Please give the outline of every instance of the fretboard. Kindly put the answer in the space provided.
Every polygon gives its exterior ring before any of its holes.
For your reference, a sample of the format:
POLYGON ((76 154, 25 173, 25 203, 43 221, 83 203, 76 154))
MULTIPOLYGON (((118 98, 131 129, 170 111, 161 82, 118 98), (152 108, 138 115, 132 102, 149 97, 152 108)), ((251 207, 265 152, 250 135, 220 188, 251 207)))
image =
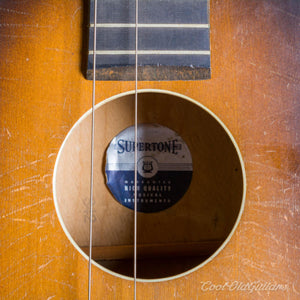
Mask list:
MULTIPOLYGON (((205 79, 210 77, 210 50, 209 27, 209 13, 208 0, 139 0, 138 35, 138 54, 139 80, 190 80, 205 79)), ((96 51, 96 74, 98 80, 134 80, 135 76, 135 0, 98 0, 96 32, 97 36, 96 51)), ((94 21, 94 1, 91 0, 90 10, 89 48, 87 77, 91 78, 93 63, 93 38, 95 26, 94 21)))

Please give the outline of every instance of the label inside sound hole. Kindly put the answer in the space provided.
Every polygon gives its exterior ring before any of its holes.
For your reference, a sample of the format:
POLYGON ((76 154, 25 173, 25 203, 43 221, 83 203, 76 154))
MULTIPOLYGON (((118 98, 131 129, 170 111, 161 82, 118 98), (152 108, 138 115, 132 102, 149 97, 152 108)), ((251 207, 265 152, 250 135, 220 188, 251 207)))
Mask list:
POLYGON ((169 128, 156 124, 139 124, 137 130, 137 144, 135 145, 134 126, 129 127, 118 134, 111 142, 107 150, 106 161, 106 167, 107 185, 118 202, 131 209, 134 209, 134 187, 135 151, 137 151, 137 210, 140 212, 156 212, 166 209, 170 207, 180 200, 187 190, 191 182, 193 170, 191 154, 186 144, 178 134, 169 128))

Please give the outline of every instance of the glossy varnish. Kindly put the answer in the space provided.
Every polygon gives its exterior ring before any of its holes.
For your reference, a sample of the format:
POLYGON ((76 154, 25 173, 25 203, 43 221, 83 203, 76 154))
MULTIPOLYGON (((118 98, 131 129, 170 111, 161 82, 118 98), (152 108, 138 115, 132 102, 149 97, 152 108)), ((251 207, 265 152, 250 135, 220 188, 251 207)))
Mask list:
MULTIPOLYGON (((299 68, 299 57, 297 45, 297 33, 299 29, 299 1, 225 1, 211 1, 211 55, 212 79, 203 81, 177 82, 139 82, 139 88, 155 88, 168 90, 184 94, 200 102, 220 117, 232 133, 240 148, 246 165, 247 181, 247 195, 244 213, 234 236, 222 252, 204 267, 186 276, 170 281, 151 283, 137 283, 138 299, 214 299, 218 298, 243 299, 298 299, 300 294, 299 273, 299 118, 300 110, 298 102, 299 68), (265 285, 265 290, 254 290, 251 294, 246 287, 247 282, 257 287, 258 281, 265 285), (232 292, 227 286, 236 282, 241 285, 239 289, 232 284, 232 292), (276 291, 271 291, 271 284, 280 284, 276 291), (225 289, 216 291, 218 283, 225 289)), ((81 72, 84 40, 83 35, 86 31, 84 20, 85 3, 81 1, 0 1, 0 50, 1 169, 1 234, 0 279, 1 299, 87 299, 87 261, 76 250, 63 232, 55 211, 52 193, 52 176, 57 153, 67 133, 73 125, 91 106, 91 82, 85 80, 81 72)), ((93 299, 133 299, 133 283, 106 273, 93 267, 93 299)), ((97 82, 97 102, 119 93, 134 89, 134 82, 97 82)))

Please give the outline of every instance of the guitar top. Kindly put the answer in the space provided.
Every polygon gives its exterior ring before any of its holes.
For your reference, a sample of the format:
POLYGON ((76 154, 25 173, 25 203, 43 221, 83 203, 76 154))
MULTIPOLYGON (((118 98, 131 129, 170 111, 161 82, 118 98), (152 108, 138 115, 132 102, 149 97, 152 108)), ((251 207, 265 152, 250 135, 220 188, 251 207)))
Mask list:
MULTIPOLYGON (((236 141, 245 165, 247 183, 243 214, 233 235, 220 252, 203 266, 193 271, 169 280, 137 282, 137 299, 299 299, 300 290, 299 217, 299 193, 300 160, 299 137, 300 128, 299 81, 299 25, 300 3, 296 0, 285 1, 211 0, 209 4, 210 58, 201 65, 198 75, 186 81, 181 77, 155 80, 153 70, 138 83, 138 89, 161 90, 183 95, 207 108, 222 120, 236 141)), ((83 254, 85 245, 78 251, 62 225, 54 200, 53 173, 61 146, 72 127, 91 107, 92 81, 85 79, 88 67, 84 61, 89 52, 89 1, 25 0, 21 1, 0 1, 0 144, 1 149, 0 174, 0 227, 0 299, 88 299, 88 261, 83 254)), ((92 271, 92 299, 133 299, 134 285, 130 278, 114 275, 93 264, 92 271)), ((197 118, 193 112, 182 117, 181 109, 185 104, 181 102, 177 109, 167 98, 165 108, 181 118, 172 123, 193 154, 193 143, 199 143, 194 135, 198 129, 192 126, 197 118), (187 123, 193 133, 189 134, 187 123)), ((108 80, 96 82, 96 103, 100 105, 104 100, 119 94, 134 90, 136 84, 125 77, 120 81, 108 80)), ((98 142, 106 151, 112 138, 108 133, 114 128, 117 134, 126 128, 116 128, 113 109, 105 111, 101 119, 105 143, 98 142)), ((187 195, 197 197, 197 173, 202 164, 193 158, 193 177, 187 195)), ((153 99, 153 108, 146 95, 141 102, 146 103, 141 119, 149 121, 149 110, 159 110, 159 99, 153 99)), ((142 166, 149 173, 155 166, 155 162, 149 161, 142 166)), ((65 177, 75 174, 75 165, 70 162, 65 177)), ((70 144, 70 154, 80 151, 81 144, 70 144)), ((216 181, 221 189, 215 192, 222 199, 223 181, 216 181)), ((164 114, 158 113, 152 120, 164 122, 164 114)), ((228 192, 238 190, 235 180, 228 192)), ((192 241, 189 245, 194 246, 193 228, 189 228, 192 241)), ((208 132, 207 140, 219 140, 208 132)), ((76 226, 77 218, 70 214, 69 218, 76 226)), ((124 208, 117 201, 112 200, 115 207, 124 208)), ((112 69, 104 74, 121 74, 112 69)), ((166 209, 165 213, 181 204, 180 199, 178 204, 166 209)), ((180 72, 190 72, 187 65, 180 72)), ((105 186, 105 193, 113 198, 105 186)), ((64 196, 64 185, 59 187, 64 196)), ((117 104, 125 106, 127 100, 117 104)), ((233 171, 242 172, 237 166, 233 171)), ((125 123, 126 117, 119 113, 125 123)), ((195 51, 209 51, 200 48, 195 51)))

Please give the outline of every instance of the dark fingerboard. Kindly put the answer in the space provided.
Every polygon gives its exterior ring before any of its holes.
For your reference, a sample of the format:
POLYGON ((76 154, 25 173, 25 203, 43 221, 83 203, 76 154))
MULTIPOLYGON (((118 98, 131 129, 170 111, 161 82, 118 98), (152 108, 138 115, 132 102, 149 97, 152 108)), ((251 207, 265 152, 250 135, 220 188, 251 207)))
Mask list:
MULTIPOLYGON (((139 0, 138 37, 138 80, 196 80, 210 78, 209 0, 139 0)), ((96 80, 135 80, 135 0, 98 0, 96 34, 97 39, 96 48, 96 80)), ((92 80, 93 60, 94 10, 94 0, 90 0, 89 50, 88 57, 87 78, 92 80)))

